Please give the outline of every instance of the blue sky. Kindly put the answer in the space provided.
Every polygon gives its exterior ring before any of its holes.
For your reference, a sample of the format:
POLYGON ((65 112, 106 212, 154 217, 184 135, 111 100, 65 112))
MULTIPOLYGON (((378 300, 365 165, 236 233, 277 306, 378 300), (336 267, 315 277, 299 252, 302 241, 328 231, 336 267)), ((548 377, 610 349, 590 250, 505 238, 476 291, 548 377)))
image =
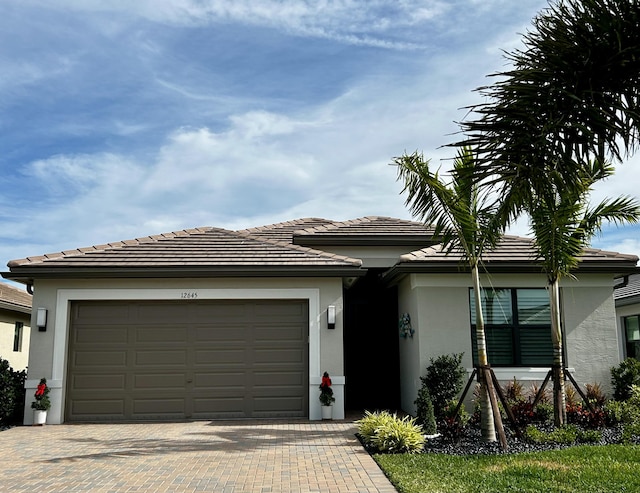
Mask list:
MULTIPOLYGON (((405 151, 419 150, 436 162, 450 158, 453 151, 440 147, 450 142, 467 105, 480 101, 473 89, 487 82, 486 75, 506 68, 501 51, 517 48, 535 13, 548 5, 542 0, 315 0, 311 1, 263 0, 11 0, 0 3, 0 136, 0 263, 28 256, 200 226, 235 229, 306 217, 322 217, 338 220, 374 215, 409 218, 391 160, 405 151)), ((619 165, 615 177, 600 185, 594 198, 636 193, 640 163, 619 165)), ((608 228, 593 246, 640 255, 640 237, 637 226, 618 229, 608 228)), ((528 234, 525 222, 514 227, 512 233, 528 234)))

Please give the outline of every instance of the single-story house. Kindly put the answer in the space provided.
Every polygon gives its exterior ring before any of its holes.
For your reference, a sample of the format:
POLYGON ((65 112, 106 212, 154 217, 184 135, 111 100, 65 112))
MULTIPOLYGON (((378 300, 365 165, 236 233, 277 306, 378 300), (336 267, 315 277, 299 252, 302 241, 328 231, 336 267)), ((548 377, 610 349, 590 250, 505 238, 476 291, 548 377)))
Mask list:
POLYGON ((24 290, 2 281, 0 285, 0 357, 8 361, 13 370, 26 370, 28 363, 30 340, 30 324, 32 305, 31 295, 24 290))
MULTIPOLYGON (((402 409, 412 413, 421 378, 431 358, 444 354, 464 352, 463 365, 473 369, 473 330, 471 276, 458 254, 445 255, 431 229, 417 222, 383 217, 367 217, 346 221, 309 218, 238 231, 204 227, 11 261, 3 277, 26 284, 33 291, 32 340, 27 388, 33 390, 41 377, 46 377, 52 390, 48 423, 231 418, 293 417, 321 418, 318 386, 324 370, 331 374, 335 396, 334 418, 343 419, 346 409, 402 409)), ((490 360, 498 378, 543 381, 551 365, 551 345, 546 277, 535 257, 532 239, 508 236, 492 251, 484 255, 482 279, 490 360)), ((590 249, 583 254, 575 279, 562 281, 563 322, 567 365, 580 383, 600 382, 607 389, 610 368, 621 361, 613 295, 614 279, 636 272, 637 256, 590 249)), ((27 410, 33 392, 27 391, 27 410)), ((33 419, 27 411, 25 424, 33 419)))
POLYGON ((635 274, 628 276, 624 276, 619 283, 615 285, 614 294, 618 327, 618 331, 621 336, 621 344, 620 351, 623 358, 630 357, 640 359, 640 274, 635 274))

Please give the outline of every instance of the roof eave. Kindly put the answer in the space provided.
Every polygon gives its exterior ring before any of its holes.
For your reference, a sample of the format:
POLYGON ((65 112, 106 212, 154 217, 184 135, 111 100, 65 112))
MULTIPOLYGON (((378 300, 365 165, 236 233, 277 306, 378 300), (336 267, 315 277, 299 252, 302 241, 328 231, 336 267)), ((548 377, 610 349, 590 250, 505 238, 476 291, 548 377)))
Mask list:
POLYGON ((15 268, 8 272, 0 273, 3 278, 31 285, 36 279, 72 279, 155 278, 176 278, 239 277, 357 277, 366 275, 366 270, 359 266, 248 266, 184 267, 186 266, 155 268, 133 267, 104 267, 100 268, 74 267, 25 267, 15 268))
MULTIPOLYGON (((408 274, 417 274, 421 273, 438 274, 470 273, 469 265, 463 261, 446 261, 430 262, 426 261, 400 262, 386 272, 383 276, 387 282, 391 283, 408 274)), ((638 273, 640 268, 626 261, 591 262, 583 260, 573 272, 577 274, 586 274, 590 273, 609 274, 616 276, 638 273)), ((484 261, 481 268, 482 272, 493 274, 544 274, 543 266, 535 262, 488 262, 484 261)))

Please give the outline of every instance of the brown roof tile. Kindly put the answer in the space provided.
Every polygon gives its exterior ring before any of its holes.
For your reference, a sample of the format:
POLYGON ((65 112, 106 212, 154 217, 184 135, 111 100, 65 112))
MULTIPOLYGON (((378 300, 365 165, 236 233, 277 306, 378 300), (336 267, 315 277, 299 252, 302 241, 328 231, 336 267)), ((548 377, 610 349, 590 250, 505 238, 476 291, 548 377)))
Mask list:
POLYGON ((151 267, 191 266, 232 266, 236 265, 285 266, 333 266, 356 267, 362 264, 360 260, 331 254, 282 242, 261 238, 244 233, 215 228, 198 228, 175 233, 157 235, 119 242, 16 260, 9 262, 9 267, 13 270, 20 267, 42 265, 53 267, 107 267, 124 266, 151 267))
MULTIPOLYGON (((537 265, 538 256, 535 248, 533 239, 524 237, 505 235, 497 246, 493 249, 484 253, 481 260, 485 266, 494 266, 502 264, 523 265, 529 264, 537 265)), ((414 251, 404 255, 400 258, 400 263, 411 264, 428 263, 435 266, 442 264, 461 263, 464 257, 460 250, 454 250, 448 253, 439 245, 414 251)), ((590 265, 601 264, 607 264, 611 266, 624 264, 630 267, 635 266, 638 260, 638 256, 590 248, 586 248, 580 258, 581 268, 585 268, 590 265)))
POLYGON ((10 285, 10 284, 3 282, 0 285, 0 303, 8 308, 14 307, 19 311, 29 313, 32 305, 32 295, 23 290, 10 285))
POLYGON ((332 221, 321 218, 304 218, 300 219, 247 229, 238 232, 245 233, 258 237, 265 238, 292 243, 293 232, 300 230, 332 224, 332 221))

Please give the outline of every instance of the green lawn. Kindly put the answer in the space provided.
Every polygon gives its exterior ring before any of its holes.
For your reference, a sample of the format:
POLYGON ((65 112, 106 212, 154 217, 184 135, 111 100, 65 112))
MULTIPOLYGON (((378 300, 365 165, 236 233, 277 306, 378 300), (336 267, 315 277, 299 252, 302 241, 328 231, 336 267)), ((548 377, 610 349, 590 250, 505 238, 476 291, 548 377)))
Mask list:
POLYGON ((604 446, 580 446, 554 451, 507 455, 479 456, 454 456, 439 454, 422 454, 374 455, 375 459, 396 487, 400 493, 526 493, 554 492, 571 493, 619 493, 640 491, 640 446, 628 445, 608 445, 604 446))

